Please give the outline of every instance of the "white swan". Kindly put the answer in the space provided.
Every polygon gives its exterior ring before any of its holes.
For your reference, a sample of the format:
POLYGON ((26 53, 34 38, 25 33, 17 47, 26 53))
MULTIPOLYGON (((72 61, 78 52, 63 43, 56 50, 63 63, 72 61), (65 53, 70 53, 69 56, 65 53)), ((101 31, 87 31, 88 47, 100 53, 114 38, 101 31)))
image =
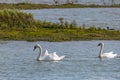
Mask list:
POLYGON ((97 57, 101 58, 105 57, 106 58, 114 58, 118 55, 116 54, 114 54, 113 51, 107 53, 103 53, 103 51, 104 43, 100 43, 97 45, 102 47, 100 49, 99 56, 97 57))
POLYGON ((56 53, 56 52, 49 54, 47 50, 46 51, 44 55, 43 55, 42 51, 42 47, 38 44, 35 45, 33 50, 36 50, 34 49, 39 48, 40 52, 38 57, 37 60, 39 61, 43 60, 48 61, 56 61, 61 60, 66 56, 61 56, 59 57, 56 53))

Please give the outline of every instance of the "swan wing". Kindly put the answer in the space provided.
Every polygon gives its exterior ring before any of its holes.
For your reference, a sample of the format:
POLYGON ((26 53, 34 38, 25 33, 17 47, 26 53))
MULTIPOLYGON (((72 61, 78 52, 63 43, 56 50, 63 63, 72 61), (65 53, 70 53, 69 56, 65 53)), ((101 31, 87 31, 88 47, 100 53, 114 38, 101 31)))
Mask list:
POLYGON ((61 60, 66 56, 58 56, 55 51, 53 54, 56 60, 61 60))
POLYGON ((54 53, 50 53, 49 56, 51 60, 56 60, 59 56, 55 53, 57 52, 52 52, 54 53))
POLYGON ((115 57, 118 55, 116 54, 112 51, 111 50, 110 54, 115 57))
POLYGON ((42 60, 56 60, 56 56, 57 58, 56 53, 57 52, 51 53, 49 54, 47 50, 46 50, 45 54, 42 58, 44 59, 42 60))
POLYGON ((50 53, 49 55, 48 50, 46 50, 44 55, 42 56, 42 60, 48 60, 46 61, 50 60, 48 61, 54 61, 63 59, 65 56, 60 56, 60 57, 55 53, 57 52, 50 53))
POLYGON ((104 52, 103 57, 112 58, 116 57, 118 55, 113 53, 115 52, 111 51, 111 52, 105 53, 104 52))
POLYGON ((54 60, 60 60, 64 58, 66 56, 62 56, 60 57, 55 53, 57 52, 54 52, 50 54, 51 59, 54 60))
POLYGON ((46 50, 44 55, 49 55, 48 50, 46 50))
POLYGON ((48 50, 46 50, 44 55, 42 56, 42 60, 50 60, 50 59, 49 55, 48 50))
POLYGON ((54 58, 59 58, 59 56, 55 53, 57 52, 53 52, 53 54, 52 54, 54 58))

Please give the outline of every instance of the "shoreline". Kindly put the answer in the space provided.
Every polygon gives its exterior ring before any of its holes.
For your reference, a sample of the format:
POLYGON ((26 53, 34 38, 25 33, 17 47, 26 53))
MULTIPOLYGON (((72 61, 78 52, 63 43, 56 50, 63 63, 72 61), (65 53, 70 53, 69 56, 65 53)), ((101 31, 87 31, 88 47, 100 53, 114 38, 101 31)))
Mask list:
POLYGON ((53 42, 70 41, 88 40, 120 40, 120 31, 118 30, 114 30, 97 28, 94 26, 90 26, 92 27, 86 28, 81 26, 77 26, 75 21, 71 22, 72 23, 65 22, 64 23, 63 18, 59 18, 60 22, 59 23, 45 22, 39 20, 35 20, 33 17, 33 15, 29 13, 23 12, 16 10, 9 10, 5 9, 0 11, 0 40, 17 40, 34 41, 48 41, 53 42))
POLYGON ((88 5, 78 4, 67 4, 53 5, 43 4, 39 4, 25 3, 20 3, 14 4, 10 3, 12 4, 4 3, 0 3, 0 9, 48 9, 61 8, 120 8, 120 4, 110 5, 98 5, 92 4, 88 5))

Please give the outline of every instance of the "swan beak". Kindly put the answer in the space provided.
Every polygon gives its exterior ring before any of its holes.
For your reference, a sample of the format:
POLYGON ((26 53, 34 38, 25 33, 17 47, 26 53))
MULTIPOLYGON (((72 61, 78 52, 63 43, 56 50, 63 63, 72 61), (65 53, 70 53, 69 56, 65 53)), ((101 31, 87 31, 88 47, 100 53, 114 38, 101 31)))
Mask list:
POLYGON ((102 44, 100 43, 96 46, 100 46, 102 44))
POLYGON ((34 52, 37 47, 35 45, 33 50, 34 52))

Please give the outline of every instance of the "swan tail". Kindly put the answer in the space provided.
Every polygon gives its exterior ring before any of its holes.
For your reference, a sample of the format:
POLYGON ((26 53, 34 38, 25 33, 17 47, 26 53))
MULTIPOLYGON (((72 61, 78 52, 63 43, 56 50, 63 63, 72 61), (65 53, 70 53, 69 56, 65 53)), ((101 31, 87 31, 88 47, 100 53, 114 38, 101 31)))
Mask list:
POLYGON ((58 58, 60 59, 58 60, 62 60, 65 56, 62 56, 58 58))
POLYGON ((118 55, 116 54, 112 51, 110 53, 114 56, 112 57, 116 57, 118 55))
POLYGON ((116 55, 118 54, 114 54, 114 57, 118 56, 116 55))

